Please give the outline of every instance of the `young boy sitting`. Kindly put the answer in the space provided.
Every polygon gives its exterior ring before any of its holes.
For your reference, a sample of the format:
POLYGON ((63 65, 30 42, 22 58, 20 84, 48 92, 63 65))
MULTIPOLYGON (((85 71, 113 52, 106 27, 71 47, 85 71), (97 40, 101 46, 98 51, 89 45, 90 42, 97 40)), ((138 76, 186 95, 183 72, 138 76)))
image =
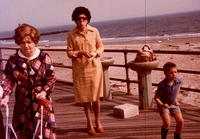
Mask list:
POLYGON ((165 79, 160 82, 154 98, 158 106, 158 109, 160 113, 160 115, 163 121, 163 124, 161 128, 161 137, 162 139, 166 139, 167 137, 168 131, 171 123, 170 114, 175 118, 177 124, 176 126, 176 130, 174 134, 174 139, 181 139, 181 134, 183 127, 183 119, 181 111, 179 107, 180 104, 177 102, 176 97, 180 89, 181 81, 180 79, 176 77, 177 75, 177 69, 176 64, 175 64, 171 62, 167 62, 163 67, 163 70, 165 75, 165 79))

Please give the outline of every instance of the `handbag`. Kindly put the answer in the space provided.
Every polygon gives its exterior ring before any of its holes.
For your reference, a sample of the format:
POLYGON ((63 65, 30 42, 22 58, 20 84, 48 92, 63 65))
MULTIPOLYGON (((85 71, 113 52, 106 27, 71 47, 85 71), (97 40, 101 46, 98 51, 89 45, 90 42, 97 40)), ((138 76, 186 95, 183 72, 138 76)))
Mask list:
POLYGON ((141 50, 138 50, 136 57, 134 61, 135 62, 147 62, 156 60, 156 57, 153 51, 148 45, 144 45, 141 50))

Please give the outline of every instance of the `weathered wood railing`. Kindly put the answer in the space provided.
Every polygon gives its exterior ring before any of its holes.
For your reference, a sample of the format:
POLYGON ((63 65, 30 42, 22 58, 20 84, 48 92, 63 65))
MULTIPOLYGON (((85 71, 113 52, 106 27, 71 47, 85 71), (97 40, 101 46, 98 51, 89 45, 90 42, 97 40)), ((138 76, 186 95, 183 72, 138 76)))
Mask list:
MULTIPOLYGON (((138 81, 136 80, 130 80, 129 69, 128 65, 127 54, 132 53, 136 53, 137 51, 138 50, 133 50, 121 49, 115 50, 105 49, 105 53, 109 52, 116 53, 123 53, 124 57, 124 63, 126 64, 113 64, 112 66, 114 67, 125 68, 126 75, 126 79, 122 79, 111 77, 109 78, 112 80, 117 81, 126 82, 127 86, 127 93, 129 93, 130 89, 130 83, 138 83, 138 81)), ((167 54, 184 55, 200 55, 200 51, 178 51, 160 50, 155 50, 155 53, 160 54, 167 54)), ((200 71, 186 70, 179 70, 180 73, 193 74, 200 75, 200 71)), ((182 87, 181 89, 183 90, 196 92, 200 93, 200 89, 198 88, 182 87)), ((42 48, 43 51, 48 51, 59 52, 57 51, 63 52, 67 50, 65 49, 56 49, 42 48)), ((53 66, 57 67, 70 69, 73 68, 69 65, 59 65, 56 64, 53 66)), ((6 47, 2 47, 0 50, 5 49, 11 50, 15 50, 18 48, 6 47)), ((161 71, 163 69, 159 68, 154 69, 157 71, 161 71)), ((2 59, 1 57, 0 61, 5 61, 8 59, 2 59)), ((159 85, 156 83, 151 84, 154 86, 155 86, 159 85)))

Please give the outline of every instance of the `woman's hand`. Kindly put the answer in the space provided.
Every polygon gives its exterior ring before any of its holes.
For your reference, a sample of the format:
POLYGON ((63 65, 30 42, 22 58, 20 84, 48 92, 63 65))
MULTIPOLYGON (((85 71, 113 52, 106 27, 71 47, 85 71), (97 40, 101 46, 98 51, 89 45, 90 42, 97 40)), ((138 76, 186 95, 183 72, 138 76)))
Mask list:
POLYGON ((96 58, 98 54, 96 52, 92 52, 90 53, 94 59, 95 56, 96 58))
POLYGON ((93 57, 93 54, 89 52, 83 51, 79 51, 78 53, 78 57, 81 56, 86 56, 84 57, 89 58, 93 57))
POLYGON ((46 91, 42 91, 36 95, 36 98, 39 99, 45 99, 47 94, 46 91))
POLYGON ((1 106, 6 106, 8 104, 9 100, 9 96, 6 96, 1 100, 0 105, 1 106))

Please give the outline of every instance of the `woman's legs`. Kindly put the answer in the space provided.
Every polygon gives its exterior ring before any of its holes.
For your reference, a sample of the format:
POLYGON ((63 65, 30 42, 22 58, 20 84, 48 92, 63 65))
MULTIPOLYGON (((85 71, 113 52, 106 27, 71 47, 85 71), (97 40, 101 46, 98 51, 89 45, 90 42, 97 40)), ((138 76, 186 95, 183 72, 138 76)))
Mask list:
POLYGON ((3 121, 3 117, 1 111, 0 112, 0 138, 4 139, 5 137, 5 133, 3 121))
POLYGON ((95 117, 95 123, 97 127, 98 128, 102 128, 102 125, 100 117, 100 100, 97 101, 92 103, 94 113, 95 117))
POLYGON ((95 131, 94 129, 92 117, 92 111, 94 111, 95 121, 96 126, 97 128, 97 132, 101 132, 100 133, 104 132, 104 130, 101 122, 100 115, 100 100, 98 100, 98 101, 90 103, 83 103, 84 109, 86 115, 87 121, 87 126, 89 133, 90 134, 94 135, 95 134, 94 131, 95 131))
POLYGON ((92 107, 91 103, 83 103, 84 110, 86 115, 87 121, 87 126, 88 130, 94 130, 94 128, 92 122, 92 107))

